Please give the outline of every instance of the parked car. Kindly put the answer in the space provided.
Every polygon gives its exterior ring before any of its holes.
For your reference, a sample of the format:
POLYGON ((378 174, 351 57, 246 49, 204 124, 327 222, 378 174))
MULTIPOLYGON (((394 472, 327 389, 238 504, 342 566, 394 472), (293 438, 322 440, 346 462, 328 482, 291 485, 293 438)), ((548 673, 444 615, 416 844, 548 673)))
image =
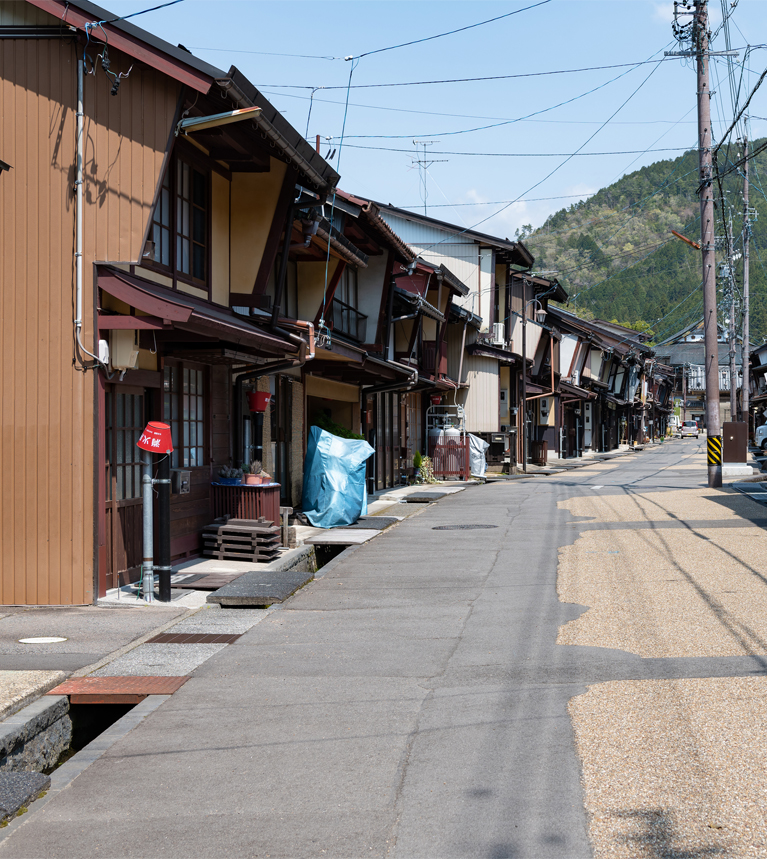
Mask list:
POLYGON ((767 424, 756 427, 754 435, 756 445, 763 450, 767 450, 767 424))
POLYGON ((685 437, 694 436, 697 440, 700 431, 697 422, 693 420, 687 420, 682 422, 680 429, 680 435, 683 439, 685 437))

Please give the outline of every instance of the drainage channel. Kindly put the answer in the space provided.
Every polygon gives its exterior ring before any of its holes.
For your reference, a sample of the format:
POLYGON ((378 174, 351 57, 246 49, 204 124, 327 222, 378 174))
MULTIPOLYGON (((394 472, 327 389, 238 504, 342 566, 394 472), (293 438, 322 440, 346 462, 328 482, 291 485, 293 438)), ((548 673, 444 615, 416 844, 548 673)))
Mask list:
MULTIPOLYGON (((69 705, 71 725, 71 738, 67 747, 60 752, 56 761, 41 772, 0 772, 0 780, 5 775, 7 784, 3 793, 4 807, 0 811, 5 818, 0 824, 0 842, 7 838, 29 819, 30 814, 43 808, 113 745, 125 736, 171 696, 165 695, 148 695, 137 703, 123 704, 81 704, 69 705), (35 780, 39 785, 30 792, 28 784, 24 795, 24 782, 35 780), (18 796, 16 807, 11 805, 18 796)), ((56 702, 60 702, 62 697, 56 696, 56 702)), ((43 698, 34 703, 39 705, 43 698)))
POLYGON ((134 708, 136 704, 70 704, 68 716, 71 722, 71 739, 68 747, 63 750, 55 763, 42 769, 43 774, 50 775, 79 752, 85 748, 105 731, 122 718, 134 708))

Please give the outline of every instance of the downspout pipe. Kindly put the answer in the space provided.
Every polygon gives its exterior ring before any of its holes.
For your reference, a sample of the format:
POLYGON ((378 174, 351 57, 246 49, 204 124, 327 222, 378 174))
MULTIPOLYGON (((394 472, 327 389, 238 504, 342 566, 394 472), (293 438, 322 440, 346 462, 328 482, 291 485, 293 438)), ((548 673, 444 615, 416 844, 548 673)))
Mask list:
POLYGON ((76 87, 77 106, 76 113, 76 153, 75 176, 75 310, 74 329, 76 344, 80 352, 95 360, 97 365, 104 369, 108 378, 113 377, 108 372, 108 367, 94 354, 84 347, 82 342, 83 308, 83 230, 84 213, 83 206, 84 171, 84 55, 77 58, 76 87))

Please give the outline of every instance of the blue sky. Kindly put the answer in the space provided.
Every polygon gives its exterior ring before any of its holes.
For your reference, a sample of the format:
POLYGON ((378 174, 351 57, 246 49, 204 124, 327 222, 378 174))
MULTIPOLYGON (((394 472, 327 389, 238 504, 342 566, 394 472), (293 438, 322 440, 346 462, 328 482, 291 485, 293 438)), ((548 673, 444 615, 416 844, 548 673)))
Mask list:
MULTIPOLYGON (((396 205, 423 208, 422 180, 425 176, 428 215, 494 234, 511 237, 522 224, 540 225, 548 215, 632 171, 696 145, 695 70, 683 60, 583 72, 415 86, 413 82, 514 75, 610 66, 662 58, 664 50, 676 50, 671 29, 673 0, 554 0, 495 22, 439 39, 366 56, 356 61, 348 96, 344 140, 340 146, 351 63, 342 58, 423 38, 519 10, 541 0, 510 2, 441 2, 437 0, 316 2, 309 0, 185 0, 177 5, 132 19, 134 23, 220 67, 238 66, 302 134, 306 132, 311 90, 315 90, 307 138, 322 137, 322 154, 337 150, 332 162, 340 171, 344 190, 396 205), (418 168, 413 140, 427 141, 427 170, 418 168), (624 153, 578 155, 565 163, 565 156, 582 147, 584 153, 624 153), (375 87, 381 84, 405 83, 409 86, 375 87), (467 130, 509 121, 499 127, 467 130)), ((767 42, 767 4, 761 0, 738 0, 729 21, 732 48, 767 42)), ((717 139, 730 123, 732 107, 726 59, 716 60, 712 74, 714 133, 717 139)), ((767 64, 767 49, 752 50, 745 72, 735 65, 736 83, 747 93, 767 64)), ((115 0, 105 5, 118 15, 153 6, 152 1, 115 0)), ((751 117, 767 116, 767 83, 751 102, 751 117)), ((767 120, 752 119, 752 137, 767 135, 767 120)), ((712 27, 721 22, 721 2, 710 0, 712 27)), ((724 50, 724 34, 718 36, 714 48, 724 50)))

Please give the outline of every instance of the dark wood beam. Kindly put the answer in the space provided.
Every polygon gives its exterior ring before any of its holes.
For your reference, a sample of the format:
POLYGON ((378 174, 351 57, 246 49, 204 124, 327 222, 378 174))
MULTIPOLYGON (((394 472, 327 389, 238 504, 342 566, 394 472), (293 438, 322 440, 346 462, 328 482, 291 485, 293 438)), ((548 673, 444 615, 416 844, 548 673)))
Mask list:
POLYGON ((320 303, 314 322, 315 329, 319 327, 320 320, 323 314, 323 309, 327 309, 332 304, 336 290, 340 281, 342 275, 346 267, 346 261, 339 260, 328 284, 324 302, 320 303))

